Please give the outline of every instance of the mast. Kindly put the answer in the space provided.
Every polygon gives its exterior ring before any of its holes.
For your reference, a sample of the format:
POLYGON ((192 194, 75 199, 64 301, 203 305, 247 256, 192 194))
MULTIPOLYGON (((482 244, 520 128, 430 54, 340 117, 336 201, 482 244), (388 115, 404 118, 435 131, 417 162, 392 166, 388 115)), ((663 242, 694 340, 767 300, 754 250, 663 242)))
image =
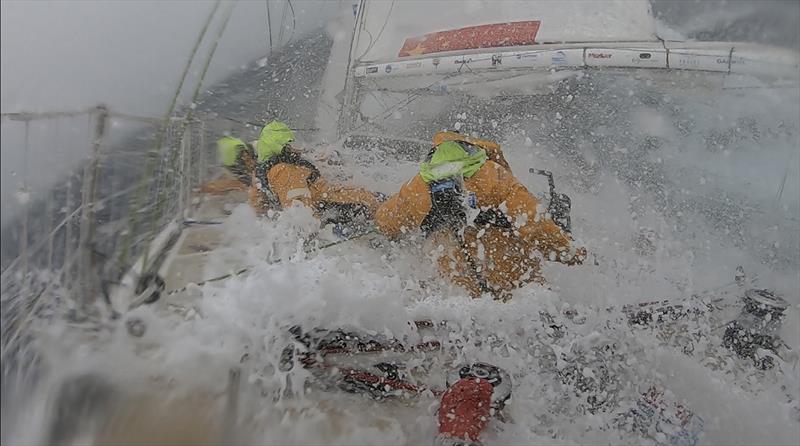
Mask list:
POLYGON ((361 30, 363 29, 363 21, 365 16, 366 0, 360 0, 351 41, 346 72, 344 91, 344 95, 339 115, 338 132, 338 137, 341 138, 354 124, 354 114, 352 109, 353 103, 358 103, 354 99, 356 94, 355 67, 359 62, 353 58, 357 47, 356 43, 360 37, 361 30))

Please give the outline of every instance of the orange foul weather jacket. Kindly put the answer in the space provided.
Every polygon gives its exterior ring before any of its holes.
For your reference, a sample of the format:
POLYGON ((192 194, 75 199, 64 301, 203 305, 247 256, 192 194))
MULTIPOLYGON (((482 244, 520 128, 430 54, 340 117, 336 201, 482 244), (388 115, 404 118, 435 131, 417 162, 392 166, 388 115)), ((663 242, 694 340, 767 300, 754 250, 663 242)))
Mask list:
POLYGON ((201 186, 200 192, 212 195, 222 195, 230 192, 239 191, 247 191, 250 187, 237 178, 233 177, 230 173, 224 173, 222 176, 201 186))
MULTIPOLYGON (((451 230, 441 230, 429 235, 437 252, 439 272, 456 284, 465 287, 473 297, 478 297, 484 292, 489 292, 496 298, 506 298, 510 291, 531 282, 545 283, 540 271, 540 258, 570 265, 582 262, 586 250, 570 249, 571 238, 551 220, 537 213, 538 200, 513 176, 509 169, 490 158, 474 175, 464 181, 465 193, 474 194, 476 203, 474 212, 481 210, 492 210, 505 216, 510 224, 505 227, 489 224, 465 226, 462 237, 451 230)), ((419 229, 433 206, 428 184, 418 174, 378 208, 375 218, 379 229, 388 236, 395 237, 405 232, 419 229)))
POLYGON ((252 172, 255 168, 255 160, 253 156, 250 156, 241 158, 241 164, 233 167, 228 167, 222 176, 201 186, 200 192, 212 195, 221 195, 235 191, 246 191, 250 188, 252 172))
POLYGON ((254 171, 256 163, 251 145, 248 151, 244 151, 240 153, 235 164, 227 167, 222 176, 201 186, 200 192, 212 195, 222 195, 230 192, 239 191, 246 191, 250 188, 252 173, 254 171))
POLYGON ((378 196, 363 188, 345 186, 329 182, 320 176, 312 166, 287 162, 278 162, 270 167, 265 173, 254 170, 252 185, 249 190, 249 203, 259 212, 264 213, 276 204, 282 209, 290 207, 294 201, 298 201, 313 211, 318 218, 323 210, 331 206, 348 206, 363 207, 368 217, 372 217, 379 204, 378 196), (259 180, 259 176, 265 176, 269 191, 264 191, 263 182, 259 180), (274 197, 277 203, 271 203, 270 197, 274 197))

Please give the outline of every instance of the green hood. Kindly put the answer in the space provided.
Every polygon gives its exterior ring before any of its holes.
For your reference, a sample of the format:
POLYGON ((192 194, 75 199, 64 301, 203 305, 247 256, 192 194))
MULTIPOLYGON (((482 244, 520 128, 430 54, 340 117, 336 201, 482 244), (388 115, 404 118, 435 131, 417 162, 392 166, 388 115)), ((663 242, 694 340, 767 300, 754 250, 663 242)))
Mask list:
POLYGON ((246 143, 240 139, 228 136, 226 136, 217 140, 217 146, 220 159, 223 165, 227 167, 233 166, 236 162, 238 156, 241 151, 247 149, 246 143))
POLYGON ((429 162, 422 163, 420 167, 420 174, 423 180, 428 183, 459 175, 464 178, 468 178, 475 174, 485 163, 487 159, 486 151, 482 149, 475 150, 471 155, 459 143, 452 141, 446 141, 437 146, 429 162))
POLYGON ((280 154, 286 144, 294 140, 294 135, 291 129, 284 123, 277 121, 272 121, 263 128, 258 141, 257 146, 258 162, 260 163, 265 161, 272 157, 280 154))

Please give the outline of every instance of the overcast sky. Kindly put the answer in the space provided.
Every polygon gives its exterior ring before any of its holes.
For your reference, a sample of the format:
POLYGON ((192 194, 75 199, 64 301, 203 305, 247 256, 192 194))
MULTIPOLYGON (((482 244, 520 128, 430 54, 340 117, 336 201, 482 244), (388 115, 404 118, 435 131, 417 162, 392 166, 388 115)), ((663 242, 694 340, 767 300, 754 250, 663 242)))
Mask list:
MULTIPOLYGON (((182 68, 214 2, 199 0, 118 0, 96 1, 2 0, 2 107, 4 111, 69 109, 84 107, 104 102, 117 109, 139 114, 162 114, 165 110, 182 68)), ((269 48, 266 1, 243 0, 238 3, 214 58, 206 83, 218 81, 239 67, 267 53, 269 48)), ((297 26, 294 36, 324 23, 340 2, 293 0, 297 26)), ((274 44, 278 44, 280 19, 287 2, 280 0, 270 0, 274 44)), ((205 39, 210 42, 216 33, 224 11, 231 4, 225 1, 205 39)), ((292 35, 291 13, 287 8, 283 41, 292 35)), ((206 53, 202 48, 197 57, 202 60, 206 53)))

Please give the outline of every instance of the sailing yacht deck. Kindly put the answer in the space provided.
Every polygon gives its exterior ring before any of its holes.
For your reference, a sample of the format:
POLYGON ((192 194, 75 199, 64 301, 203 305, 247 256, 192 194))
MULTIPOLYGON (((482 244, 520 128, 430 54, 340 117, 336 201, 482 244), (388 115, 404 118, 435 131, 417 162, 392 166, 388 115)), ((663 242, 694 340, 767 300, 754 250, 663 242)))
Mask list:
MULTIPOLYGON (((201 203, 195 212, 194 217, 186 222, 177 241, 168 254, 159 272, 166 282, 166 305, 185 307, 191 305, 200 295, 199 288, 190 286, 210 278, 207 272, 209 262, 223 245, 223 224, 230 214, 230 210, 237 205, 246 201, 246 193, 237 191, 218 196, 206 195, 200 196, 201 203), (173 290, 182 290, 170 294, 173 290)), ((237 270, 245 266, 227 262, 228 270, 237 270)))

